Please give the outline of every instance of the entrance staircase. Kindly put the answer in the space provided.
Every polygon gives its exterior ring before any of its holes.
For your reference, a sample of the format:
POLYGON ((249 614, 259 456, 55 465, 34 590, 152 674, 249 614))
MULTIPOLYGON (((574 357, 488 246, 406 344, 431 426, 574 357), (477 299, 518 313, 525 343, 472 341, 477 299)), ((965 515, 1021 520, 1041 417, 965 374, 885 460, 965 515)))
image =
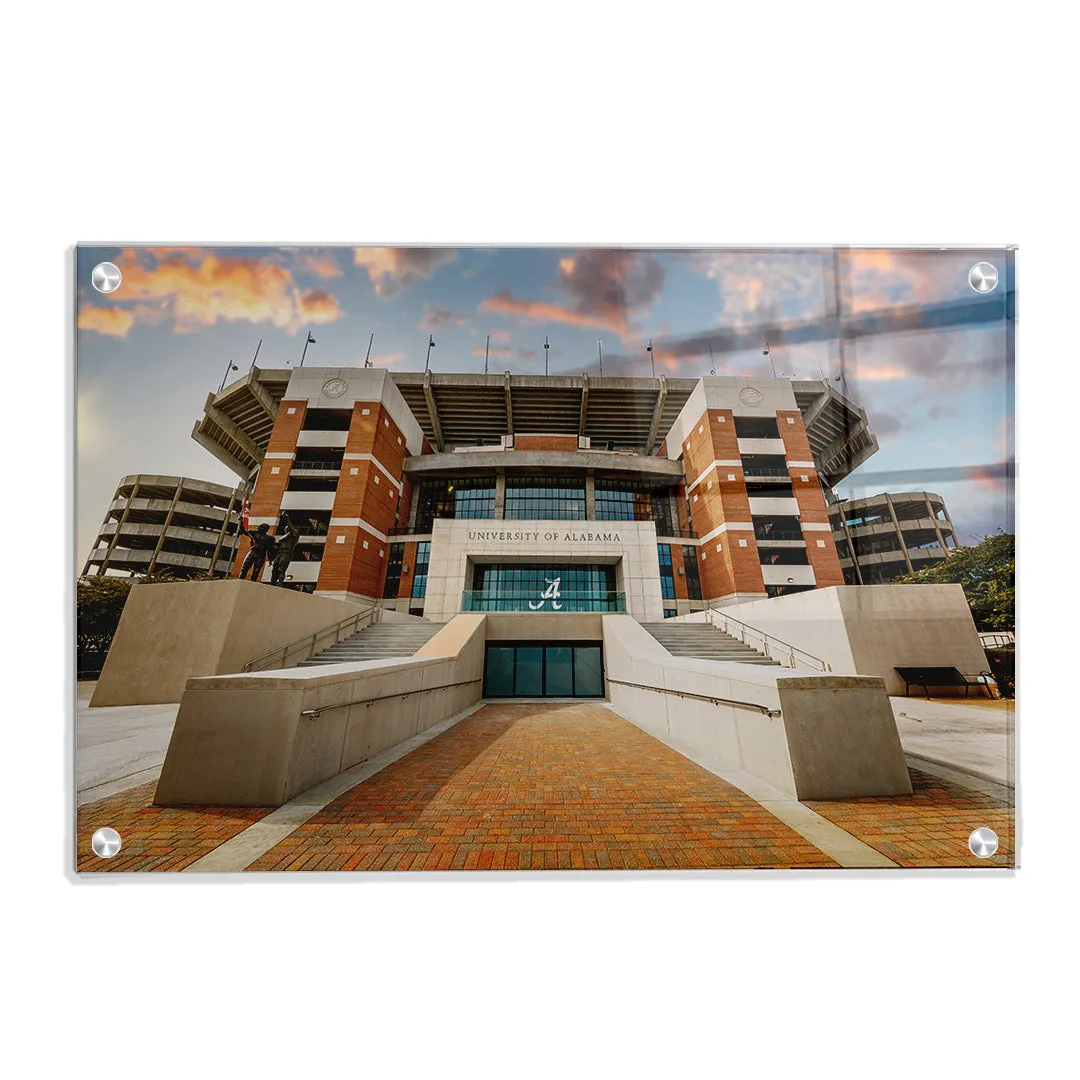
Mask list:
POLYGON ((640 624, 674 656, 774 666, 780 666, 777 661, 741 642, 736 638, 708 623, 679 623, 665 622, 640 624))
POLYGON ((301 662, 298 666, 304 667, 343 663, 351 663, 375 659, 411 657, 446 624, 429 621, 380 622, 365 628, 349 637, 301 662))

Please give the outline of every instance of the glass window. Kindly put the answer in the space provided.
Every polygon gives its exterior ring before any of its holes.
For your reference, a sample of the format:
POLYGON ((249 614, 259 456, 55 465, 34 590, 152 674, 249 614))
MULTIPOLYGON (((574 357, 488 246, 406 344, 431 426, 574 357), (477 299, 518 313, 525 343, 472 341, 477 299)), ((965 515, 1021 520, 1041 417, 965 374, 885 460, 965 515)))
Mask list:
POLYGON ((658 544, 658 551, 662 598, 667 599, 675 599, 675 586, 672 562, 671 548, 669 544, 658 544))
POLYGON ((761 565, 808 565, 808 556, 805 548, 759 548, 759 557, 761 565))
POLYGON ((688 598, 692 600, 702 600, 702 595, 699 571, 697 546, 686 544, 683 548, 683 556, 688 598))
POLYGON ((401 577, 405 545, 401 543, 392 543, 389 547, 387 571, 383 594, 384 598, 397 598, 401 577))
POLYGON ((353 413, 353 409, 308 409, 305 414, 303 426, 303 430, 308 431, 314 430, 321 431, 346 431, 350 429, 353 413))
POLYGON ((486 660, 484 678, 484 697, 509 697, 514 695, 514 672, 515 650, 514 646, 502 646, 488 645, 486 653, 486 660))
POLYGON ((766 542, 770 540, 787 541, 797 541, 804 540, 800 520, 797 516, 790 515, 753 516, 754 533, 757 540, 766 542))
POLYGON ((473 589, 467 596, 467 611, 609 611, 622 610, 622 595, 615 592, 615 567, 610 565, 490 564, 480 564, 475 567, 473 589))
POLYGON ((411 594, 413 598, 421 598, 425 596, 430 552, 430 542, 418 542, 417 549, 416 562, 411 594))
POLYGON ((574 652, 575 696, 584 696, 599 697, 603 696, 604 686, 602 667, 601 646, 576 646, 574 652))
POLYGON ((544 649, 540 647, 518 647, 516 651, 515 680, 515 695, 520 696, 543 696, 543 659, 544 649))
POLYGON ((494 518, 495 496, 495 476, 465 478, 425 480, 419 485, 417 497, 417 513, 415 529, 419 533, 430 532, 434 518, 494 518))
POLYGON ((775 439, 780 437, 776 416, 770 417, 745 417, 735 416, 734 420, 735 430, 737 438, 770 438, 775 439))
POLYGON ((505 497, 505 519, 561 520, 584 520, 586 516, 585 483, 583 479, 507 477, 505 497))
POLYGON ((574 696, 573 676, 573 648, 566 646, 547 646, 545 650, 545 696, 574 696))
POLYGON ((650 487, 625 480, 598 478, 595 482, 596 508, 596 520, 655 521, 658 535, 678 535, 674 528, 670 497, 667 489, 650 487))

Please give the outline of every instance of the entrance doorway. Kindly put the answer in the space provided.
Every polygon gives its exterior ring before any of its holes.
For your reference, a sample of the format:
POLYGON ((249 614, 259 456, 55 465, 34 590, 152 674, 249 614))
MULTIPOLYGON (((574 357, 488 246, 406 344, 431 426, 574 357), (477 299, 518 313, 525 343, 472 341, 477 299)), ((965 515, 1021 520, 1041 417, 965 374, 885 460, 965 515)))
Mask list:
POLYGON ((486 649, 483 690, 484 697, 604 697, 604 684, 601 643, 597 642, 544 642, 528 641, 487 643, 486 649))

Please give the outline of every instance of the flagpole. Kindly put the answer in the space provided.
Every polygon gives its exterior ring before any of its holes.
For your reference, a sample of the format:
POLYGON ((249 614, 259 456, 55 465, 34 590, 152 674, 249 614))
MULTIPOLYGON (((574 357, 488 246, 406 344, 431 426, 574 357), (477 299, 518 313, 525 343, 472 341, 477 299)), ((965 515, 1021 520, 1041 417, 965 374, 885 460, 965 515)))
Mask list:
POLYGON ((487 336, 485 348, 485 375, 487 375, 489 370, 489 356, 490 334, 487 336))
POLYGON ((259 340, 253 359, 249 368, 249 371, 253 369, 255 365, 260 349, 261 349, 262 339, 259 340))
POLYGON ((602 367, 602 340, 598 340, 599 369, 599 375, 601 378, 603 374, 602 367))

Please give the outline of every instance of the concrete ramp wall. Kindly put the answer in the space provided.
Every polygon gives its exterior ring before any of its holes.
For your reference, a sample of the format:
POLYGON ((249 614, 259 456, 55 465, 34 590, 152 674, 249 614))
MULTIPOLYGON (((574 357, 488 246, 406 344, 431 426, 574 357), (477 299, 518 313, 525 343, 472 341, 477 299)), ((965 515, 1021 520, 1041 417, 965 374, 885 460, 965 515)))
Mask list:
POLYGON ((891 707, 881 679, 830 674, 812 675, 783 668, 673 657, 629 615, 607 615, 603 617, 605 664, 609 698, 614 706, 649 732, 671 734, 716 756, 727 769, 748 771, 800 800, 911 794, 910 780, 891 707))
POLYGON ((904 694, 905 685, 894 669, 898 666, 924 666, 955 667, 964 674, 975 675, 987 669, 987 660, 960 584, 884 584, 868 586, 837 586, 740 604, 722 612, 828 662, 835 672, 881 677, 889 694, 904 694))
POLYGON ((459 615, 426 644, 416 657, 191 679, 185 690, 155 796, 156 805, 211 804, 278 807, 313 786, 459 712, 480 699, 484 656, 484 615, 459 615))
POLYGON ((245 663, 264 653, 339 622, 364 609, 361 605, 237 579, 213 581, 138 584, 131 590, 91 702, 91 707, 179 702, 189 677, 239 672, 245 663))

